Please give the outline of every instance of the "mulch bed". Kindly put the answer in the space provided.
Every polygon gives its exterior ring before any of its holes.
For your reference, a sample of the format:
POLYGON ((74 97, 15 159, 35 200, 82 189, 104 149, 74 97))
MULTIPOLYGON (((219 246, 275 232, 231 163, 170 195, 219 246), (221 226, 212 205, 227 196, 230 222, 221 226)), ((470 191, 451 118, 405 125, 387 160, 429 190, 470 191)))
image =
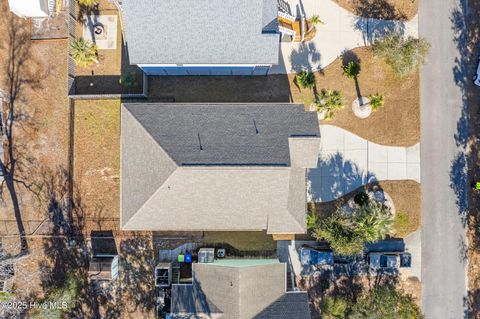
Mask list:
MULTIPOLYGON (((345 108, 337 112, 333 120, 324 121, 325 124, 331 124, 345 129, 370 141, 378 144, 396 146, 412 146, 420 141, 419 73, 418 72, 401 78, 397 77, 388 65, 381 59, 374 57, 370 48, 358 48, 348 52, 349 60, 358 60, 361 66, 361 70, 358 80, 360 92, 362 96, 378 93, 383 94, 385 99, 385 106, 365 119, 359 119, 352 113, 351 104, 357 97, 357 93, 354 80, 346 77, 343 73, 343 62, 340 57, 320 72, 315 72, 316 82, 316 90, 327 89, 334 89, 342 92, 345 108)), ((289 74, 290 88, 294 102, 300 102, 305 104, 307 109, 314 99, 313 89, 300 89, 294 82, 295 74, 289 74)))
POLYGON ((421 0, 333 0, 339 5, 349 11, 359 16, 370 18, 394 20, 410 20, 415 17, 418 11, 419 1, 421 0))

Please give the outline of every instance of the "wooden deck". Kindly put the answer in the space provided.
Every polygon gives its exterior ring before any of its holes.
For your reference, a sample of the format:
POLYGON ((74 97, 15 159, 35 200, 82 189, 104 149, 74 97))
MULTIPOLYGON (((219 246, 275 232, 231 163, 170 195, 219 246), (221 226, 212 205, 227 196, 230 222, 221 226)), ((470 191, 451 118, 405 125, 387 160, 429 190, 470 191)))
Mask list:
POLYGON ((279 16, 278 19, 279 25, 281 26, 289 29, 295 31, 295 35, 296 33, 294 40, 296 42, 300 42, 301 40, 301 21, 298 19, 294 21, 291 21, 282 17, 279 16))

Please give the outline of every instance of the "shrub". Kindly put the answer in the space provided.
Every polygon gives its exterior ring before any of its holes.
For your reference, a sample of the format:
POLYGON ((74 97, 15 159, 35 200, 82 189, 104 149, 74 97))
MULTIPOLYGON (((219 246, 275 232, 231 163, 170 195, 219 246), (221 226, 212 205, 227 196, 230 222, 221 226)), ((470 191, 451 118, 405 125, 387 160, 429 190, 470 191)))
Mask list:
POLYGON ((345 74, 347 78, 352 79, 357 78, 359 74, 361 69, 360 66, 360 64, 354 61, 349 61, 343 68, 344 74, 345 74))
POLYGON ((119 84, 120 84, 125 87, 129 88, 131 87, 135 87, 137 84, 136 78, 136 74, 135 72, 131 72, 127 74, 122 74, 122 75, 119 80, 119 84))
POLYGON ((73 41, 71 45, 71 55, 77 65, 82 67, 86 67, 97 61, 96 57, 97 55, 97 47, 93 43, 82 38, 78 38, 73 41))
POLYGON ((368 242, 375 242, 384 239, 386 235, 391 231, 391 227, 393 223, 393 217, 388 207, 376 201, 373 200, 366 203, 353 213, 347 213, 341 208, 329 217, 323 220, 314 227, 312 235, 318 240, 322 239, 328 242, 333 250, 341 255, 350 256, 362 253, 364 244, 368 242))
POLYGON ((377 111, 380 108, 384 106, 384 96, 378 93, 374 94, 373 94, 368 97, 369 99, 369 104, 371 107, 373 111, 377 111))
POLYGON ((52 319, 56 318, 60 319, 65 317, 75 306, 77 303, 84 283, 82 278, 77 276, 72 273, 69 273, 62 287, 53 289, 48 293, 47 298, 43 301, 47 303, 52 302, 60 303, 62 307, 50 308, 45 308, 41 307, 32 309, 29 318, 36 319, 50 318, 52 319), (63 303, 67 306, 63 308, 63 303))
POLYGON ((341 210, 336 212, 331 216, 325 219, 315 227, 312 236, 318 240, 322 239, 328 242, 333 250, 340 255, 350 256, 360 254, 363 250, 364 241, 363 240, 356 231, 352 222, 352 218, 348 216, 341 210))
POLYGON ((341 92, 336 90, 329 90, 323 89, 317 97, 315 102, 318 112, 322 112, 326 111, 325 119, 328 120, 333 118, 336 111, 344 107, 343 102, 343 98, 341 92))
POLYGON ((317 215, 315 211, 309 211, 306 218, 307 225, 307 229, 311 229, 314 228, 317 223, 318 220, 317 215))
POLYGON ((392 231, 392 227, 394 220, 394 218, 389 208, 385 205, 374 200, 372 200, 361 206, 355 219, 357 233, 358 231, 365 242, 374 242, 382 240, 386 237, 386 235, 392 231))
POLYGON ((329 319, 336 319, 345 318, 347 313, 348 306, 348 302, 346 298, 342 296, 325 296, 321 303, 320 307, 322 318, 329 319))
POLYGON ((96 3, 95 0, 77 0, 78 4, 82 7, 89 8, 93 7, 96 3))
POLYGON ((404 319, 425 318, 416 304, 411 295, 407 294, 397 289, 391 285, 380 285, 373 288, 367 293, 362 296, 352 307, 351 312, 349 317, 361 319, 374 319, 393 318, 404 319))
POLYGON ((312 88, 315 86, 316 80, 314 75, 312 72, 308 72, 304 70, 303 70, 296 74, 296 82, 300 87, 304 89, 307 88, 312 88))
POLYGON ((369 196, 364 192, 358 192, 354 197, 354 202, 360 206, 364 205, 365 204, 369 201, 369 196))
POLYGON ((375 41, 372 46, 374 55, 383 58, 386 63, 391 66, 396 75, 403 76, 415 72, 418 66, 424 63, 425 59, 431 45, 423 38, 415 38, 410 36, 406 38, 396 35, 390 35, 375 41))

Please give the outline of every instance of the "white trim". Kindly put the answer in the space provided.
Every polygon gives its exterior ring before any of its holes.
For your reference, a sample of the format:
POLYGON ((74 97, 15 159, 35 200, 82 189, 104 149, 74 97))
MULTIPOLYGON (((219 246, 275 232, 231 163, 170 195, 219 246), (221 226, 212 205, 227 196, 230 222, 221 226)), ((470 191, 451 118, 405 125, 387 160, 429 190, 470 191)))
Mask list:
POLYGON ((254 67, 259 66, 266 67, 270 67, 273 65, 271 64, 137 64, 140 68, 147 67, 254 67))

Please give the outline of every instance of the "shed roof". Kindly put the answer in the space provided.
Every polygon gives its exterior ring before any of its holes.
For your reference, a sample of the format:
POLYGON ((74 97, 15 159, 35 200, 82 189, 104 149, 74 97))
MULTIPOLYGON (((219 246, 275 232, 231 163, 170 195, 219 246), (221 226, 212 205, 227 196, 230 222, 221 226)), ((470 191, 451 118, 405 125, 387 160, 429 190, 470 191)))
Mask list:
POLYGON ((279 34, 271 32, 277 30, 278 9, 276 0, 164 0, 160 1, 150 0, 122 0, 122 7, 130 64, 278 64, 279 54, 279 34))

